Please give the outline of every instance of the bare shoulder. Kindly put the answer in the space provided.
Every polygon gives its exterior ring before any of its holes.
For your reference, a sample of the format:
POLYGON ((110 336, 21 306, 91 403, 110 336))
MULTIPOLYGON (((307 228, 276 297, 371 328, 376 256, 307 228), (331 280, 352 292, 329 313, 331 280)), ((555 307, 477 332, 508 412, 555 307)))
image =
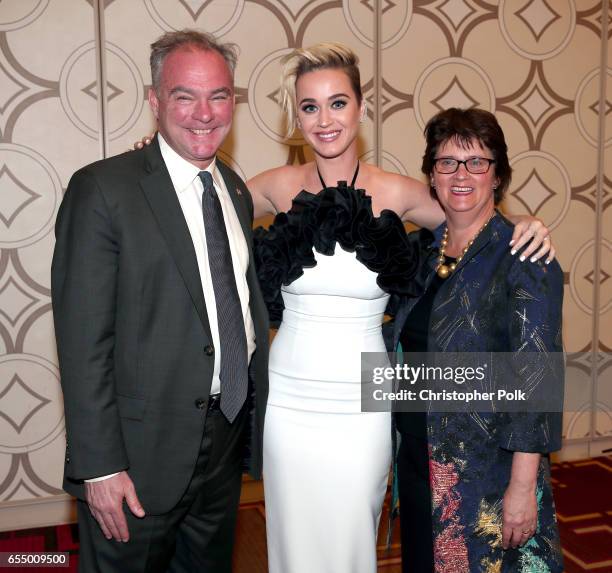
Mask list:
POLYGON ((285 211, 291 207, 291 203, 293 199, 305 186, 307 171, 307 165, 287 165, 267 170, 251 178, 247 183, 250 190, 256 195, 260 195, 264 197, 273 205, 276 212, 285 211))
POLYGON ((300 179, 300 171, 301 166, 286 165, 279 167, 270 169, 256 175, 247 182, 249 188, 257 192, 261 192, 264 196, 269 197, 275 195, 279 192, 286 191, 288 186, 292 183, 300 179))
POLYGON ((426 185, 422 182, 412 177, 396 173, 386 171, 376 166, 367 164, 367 192, 380 202, 381 208, 386 208, 394 210, 400 216, 414 208, 417 204, 425 199, 429 200, 429 191, 426 185))

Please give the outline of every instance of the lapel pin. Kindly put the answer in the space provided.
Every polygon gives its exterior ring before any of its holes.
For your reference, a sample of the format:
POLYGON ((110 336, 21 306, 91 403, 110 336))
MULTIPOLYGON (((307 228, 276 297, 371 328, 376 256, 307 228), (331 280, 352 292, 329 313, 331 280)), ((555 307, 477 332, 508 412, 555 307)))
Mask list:
POLYGON ((242 195, 242 191, 238 188, 236 188, 236 191, 237 195, 241 196, 242 195))

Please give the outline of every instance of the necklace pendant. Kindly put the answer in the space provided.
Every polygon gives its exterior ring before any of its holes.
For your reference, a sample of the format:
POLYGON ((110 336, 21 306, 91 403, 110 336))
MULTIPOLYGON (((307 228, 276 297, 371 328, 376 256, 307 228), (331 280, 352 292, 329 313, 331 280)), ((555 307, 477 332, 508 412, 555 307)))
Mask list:
POLYGON ((437 270, 437 274, 440 278, 445 279, 450 275, 451 271, 449 267, 445 264, 442 264, 438 266, 437 270))

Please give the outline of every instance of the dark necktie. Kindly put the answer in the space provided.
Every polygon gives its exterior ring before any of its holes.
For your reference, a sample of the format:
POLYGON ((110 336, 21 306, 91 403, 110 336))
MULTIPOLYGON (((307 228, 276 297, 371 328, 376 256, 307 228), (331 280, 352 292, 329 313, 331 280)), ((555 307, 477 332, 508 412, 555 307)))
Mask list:
POLYGON ((203 184, 202 206, 209 264, 216 304, 221 356, 220 372, 221 392, 221 411, 231 423, 240 411, 246 399, 248 387, 248 351, 243 316, 235 279, 229 242, 220 202, 214 187, 211 174, 206 171, 200 171, 199 176, 203 184))

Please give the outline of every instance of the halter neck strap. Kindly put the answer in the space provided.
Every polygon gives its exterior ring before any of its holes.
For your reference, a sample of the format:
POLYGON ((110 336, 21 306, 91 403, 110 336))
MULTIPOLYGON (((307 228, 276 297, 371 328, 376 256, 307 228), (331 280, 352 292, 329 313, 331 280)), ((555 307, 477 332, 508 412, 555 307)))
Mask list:
MULTIPOLYGON (((360 162, 358 161, 349 187, 354 187, 356 180, 357 179, 360 167, 360 162)), ((318 166, 316 166, 317 172, 323 189, 327 188, 327 186, 319 170, 318 166)), ((342 181, 338 181, 339 184, 342 181)), ((346 183, 345 180, 344 183, 346 183)))

